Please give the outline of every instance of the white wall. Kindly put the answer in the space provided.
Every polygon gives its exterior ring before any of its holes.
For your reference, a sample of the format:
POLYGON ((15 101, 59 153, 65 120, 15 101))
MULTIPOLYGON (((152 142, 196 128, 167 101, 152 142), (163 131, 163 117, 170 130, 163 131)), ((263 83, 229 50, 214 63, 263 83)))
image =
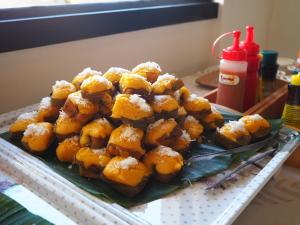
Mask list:
MULTIPOLYGON (((220 9, 219 20, 220 24, 219 35, 236 29, 241 30, 242 34, 241 39, 244 40, 245 28, 248 25, 253 25, 255 29, 255 41, 259 43, 263 49, 267 46, 267 34, 273 7, 273 0, 218 0, 219 3, 224 5, 220 9)), ((232 43, 232 39, 223 42, 222 48, 232 43)))
POLYGON ((300 22, 299 18, 300 12, 300 0, 274 0, 274 3, 268 36, 269 41, 268 46, 271 49, 277 50, 279 52, 280 56, 293 58, 293 59, 297 58, 298 50, 300 50, 300 22))
MULTIPOLYGON (((105 72, 110 66, 121 66, 129 69, 141 62, 151 60, 158 62, 166 72, 173 72, 180 76, 190 74, 216 63, 211 54, 211 45, 217 36, 223 33, 237 28, 242 29, 248 24, 255 25, 256 38, 263 48, 267 48, 269 43, 267 35, 272 14, 274 0, 218 0, 221 4, 219 9, 220 13, 218 19, 200 21, 174 25, 155 28, 77 41, 0 54, 0 102, 1 106, 0 113, 16 109, 37 102, 44 96, 50 93, 52 83, 59 78, 69 80, 85 67, 90 66, 105 72)), ((272 32, 276 31, 275 24, 272 32)), ((298 0, 288 0, 293 2, 298 0)))
POLYGON ((110 66, 118 66, 131 69, 134 66, 144 61, 152 60, 158 62, 162 67, 164 71, 174 72, 180 75, 189 74, 207 66, 209 58, 210 50, 209 41, 216 36, 216 26, 217 20, 209 20, 201 22, 195 22, 169 26, 150 29, 77 41, 30 49, 0 54, 0 76, 2 80, 0 83, 0 100, 1 106, 0 113, 11 110, 30 104, 37 102, 42 97, 50 93, 52 84, 56 79, 64 79, 69 80, 85 67, 90 66, 105 72, 110 66))

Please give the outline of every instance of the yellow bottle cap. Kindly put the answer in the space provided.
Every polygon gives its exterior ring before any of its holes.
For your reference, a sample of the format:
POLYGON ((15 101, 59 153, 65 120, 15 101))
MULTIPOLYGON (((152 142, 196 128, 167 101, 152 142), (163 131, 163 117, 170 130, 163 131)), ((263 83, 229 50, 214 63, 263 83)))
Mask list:
POLYGON ((291 85, 300 86, 300 72, 296 75, 292 75, 291 78, 291 83, 290 81, 291 85))

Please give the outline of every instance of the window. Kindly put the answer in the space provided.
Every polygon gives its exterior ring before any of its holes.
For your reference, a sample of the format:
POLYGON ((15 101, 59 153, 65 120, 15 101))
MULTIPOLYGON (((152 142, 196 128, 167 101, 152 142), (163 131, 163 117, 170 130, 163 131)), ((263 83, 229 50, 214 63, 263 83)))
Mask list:
POLYGON ((0 4, 0 8, 18 8, 23 7, 42 6, 60 5, 77 4, 98 3, 106 3, 130 1, 138 1, 136 0, 8 0, 4 1, 1 1, 0 4))
POLYGON ((1 33, 0 52, 17 50, 76 40, 137 30, 179 23, 199 20, 216 18, 218 11, 218 4, 214 3, 210 0, 138 0, 134 1, 130 0, 48 0, 28 0, 24 1, 18 0, 10 0, 9 2, 30 2, 34 5, 38 2, 52 2, 46 6, 3 8, 0 9, 0 27, 1 33), (88 1, 94 3, 79 3, 88 1), (62 4, 58 2, 66 2, 62 4))

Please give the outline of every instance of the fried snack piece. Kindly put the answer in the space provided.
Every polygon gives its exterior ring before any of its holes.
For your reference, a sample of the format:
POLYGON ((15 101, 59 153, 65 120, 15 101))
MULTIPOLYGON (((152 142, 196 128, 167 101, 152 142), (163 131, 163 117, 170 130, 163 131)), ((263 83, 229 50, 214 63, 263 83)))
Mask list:
POLYGON ((56 135, 58 140, 61 141, 65 139, 66 138, 71 137, 77 134, 79 134, 83 125, 81 122, 72 117, 71 117, 63 111, 60 111, 59 117, 58 118, 54 126, 54 131, 56 135))
POLYGON ((186 130, 192 140, 196 140, 199 139, 202 134, 203 134, 204 128, 200 123, 200 122, 193 117, 194 116, 189 115, 183 120, 182 125, 181 123, 183 129, 186 130))
POLYGON ((216 141, 226 149, 230 149, 246 145, 250 143, 251 139, 251 137, 249 133, 246 129, 244 123, 240 121, 229 121, 231 122, 227 123, 222 127, 217 129, 216 136, 216 141))
POLYGON ((201 122, 204 126, 206 131, 207 130, 214 130, 218 127, 222 127, 224 124, 224 118, 221 113, 217 111, 214 107, 211 107, 212 112, 208 114, 201 118, 201 122))
POLYGON ((41 154, 47 150, 52 142, 54 137, 53 132, 53 127, 51 123, 45 122, 40 122, 38 123, 33 123, 28 125, 25 131, 22 139, 22 143, 26 149, 30 152, 34 154, 41 154))
POLYGON ((174 92, 184 86, 184 84, 182 80, 172 75, 168 74, 163 74, 165 75, 160 75, 157 79, 152 85, 152 92, 155 94, 165 94, 174 95, 174 92))
POLYGON ((94 70, 89 67, 88 67, 86 68, 81 72, 73 78, 72 83, 77 89, 78 90, 80 90, 80 87, 83 81, 88 78, 95 75, 100 75, 101 77, 102 73, 99 71, 94 70))
POLYGON ((178 122, 179 123, 181 124, 185 119, 187 115, 187 112, 183 106, 179 106, 178 111, 178 115, 176 119, 178 122))
POLYGON ((19 116, 14 123, 11 124, 9 128, 10 136, 11 139, 21 139, 23 135, 23 133, 26 129, 28 125, 34 123, 38 122, 38 115, 37 111, 33 111, 31 112, 27 112, 20 115, 19 116))
POLYGON ((164 119, 173 118, 177 118, 178 114, 178 110, 179 106, 178 103, 175 98, 169 95, 155 95, 150 105, 151 105, 152 108, 154 112, 156 120, 157 119, 164 118, 164 119))
POLYGON ((107 93, 104 93, 100 101, 100 106, 99 111, 100 115, 102 115, 104 117, 110 117, 112 113, 112 110, 114 103, 115 100, 114 97, 107 93))
POLYGON ((175 90, 174 95, 179 104, 182 105, 185 99, 186 100, 191 94, 187 87, 185 86, 184 86, 182 87, 176 91, 175 90))
POLYGON ((76 135, 76 136, 71 137, 66 139, 59 143, 58 147, 56 149, 56 155, 59 161, 64 162, 73 163, 75 159, 75 156, 78 151, 81 147, 79 141, 79 136, 76 135))
POLYGON ((167 183, 168 182, 172 179, 180 172, 183 167, 184 164, 183 157, 177 152, 168 147, 160 145, 154 149, 146 153, 143 160, 144 164, 148 167, 150 171, 152 171, 154 177, 161 182, 167 183))
POLYGON ((112 67, 102 76, 104 77, 112 83, 117 90, 119 89, 119 82, 123 74, 128 73, 130 73, 130 71, 122 68, 116 67, 112 67))
POLYGON ((124 125, 124 124, 113 130, 109 139, 107 148, 107 152, 111 155, 118 155, 126 157, 129 156, 139 159, 145 154, 145 150, 142 147, 142 142, 144 135, 144 134, 143 130, 126 125, 124 125))
POLYGON ((112 118, 117 119, 121 119, 123 123, 131 125, 134 127, 139 128, 146 128, 148 124, 152 122, 153 120, 153 111, 149 104, 142 98, 139 95, 135 94, 131 95, 127 94, 120 94, 116 96, 116 97, 114 105, 112 109, 112 118))
POLYGON ((190 96, 183 101, 183 105, 188 114, 193 116, 197 119, 201 119, 202 118, 211 112, 211 106, 208 100, 202 97, 196 96, 195 94, 191 94, 190 96))
POLYGON ((112 158, 106 166, 103 171, 103 179, 111 185, 114 189, 123 194, 129 197, 133 197, 142 191, 144 187, 148 180, 150 173, 149 169, 141 162, 132 157, 125 157, 117 156, 112 158))
POLYGON ((105 149, 94 149, 86 147, 83 148, 80 148, 76 154, 75 159, 76 164, 78 164, 80 169, 80 175, 86 177, 90 178, 97 179, 101 178, 101 174, 104 168, 109 162, 112 158, 106 153, 105 149))
POLYGON ((111 82, 104 77, 103 76, 95 75, 88 78, 83 81, 80 87, 82 94, 83 97, 88 99, 91 101, 95 102, 99 102, 102 98, 103 95, 107 93, 111 95, 113 94, 114 90, 114 88, 111 82))
POLYGON ((83 146, 94 148, 102 148, 106 146, 107 142, 108 139, 113 129, 113 127, 107 119, 103 118, 99 118, 85 125, 82 129, 80 137, 80 145, 83 146))
POLYGON ((173 144, 176 138, 181 136, 182 135, 182 131, 176 121, 172 118, 171 118, 167 120, 161 119, 152 124, 149 125, 147 129, 145 140, 145 144, 150 147, 153 147, 161 145, 169 146, 173 146, 173 144))
POLYGON ((50 97, 44 97, 41 101, 38 110, 38 121, 43 122, 49 122, 51 123, 56 121, 58 117, 59 113, 59 107, 56 106, 52 104, 51 99, 50 97))
POLYGON ((66 100, 68 96, 68 95, 76 91, 76 87, 71 83, 64 80, 59 80, 61 81, 56 81, 56 82, 52 87, 51 100, 53 105, 58 107, 62 107, 66 100))
POLYGON ((146 62, 138 65, 132 69, 132 72, 140 75, 146 78, 149 82, 154 83, 157 79, 157 78, 161 73, 162 71, 160 67, 157 63, 153 62, 146 62))
POLYGON ((146 99, 150 99, 150 96, 152 88, 151 83, 146 80, 147 79, 142 76, 137 74, 125 73, 121 78, 119 84, 120 89, 119 87, 121 93, 126 94, 137 94, 141 96, 146 99))
POLYGON ((182 154, 183 155, 189 147, 192 140, 189 134, 186 130, 182 130, 182 135, 178 137, 176 137, 170 146, 172 149, 182 154))
POLYGON ((245 125, 245 127, 250 134, 252 138, 254 141, 265 137, 266 136, 271 132, 271 127, 268 121, 262 117, 258 114, 253 114, 255 115, 251 115, 243 116, 239 121, 243 122, 245 125))
POLYGON ((63 111, 67 113, 69 116, 74 118, 82 123, 86 122, 94 116, 99 110, 99 104, 93 102, 83 97, 81 91, 77 91, 69 95, 63 107, 63 111))

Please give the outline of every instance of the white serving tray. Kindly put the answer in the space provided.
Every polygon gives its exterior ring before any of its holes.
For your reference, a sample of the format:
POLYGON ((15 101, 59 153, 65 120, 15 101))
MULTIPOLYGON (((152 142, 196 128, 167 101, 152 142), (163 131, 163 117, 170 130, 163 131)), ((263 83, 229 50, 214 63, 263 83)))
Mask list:
MULTIPOLYGON (((221 189, 206 192, 207 182, 201 182, 195 183, 189 187, 179 191, 166 197, 149 203, 134 207, 128 210, 116 204, 108 204, 80 189, 53 171, 41 161, 29 154, 0 138, 0 169, 4 171, 11 176, 18 182, 26 187, 60 211, 72 220, 79 224, 151 224, 160 225, 193 224, 197 225, 206 224, 231 224, 281 166, 293 151, 299 143, 294 141, 290 142, 270 160, 264 163, 266 164, 262 170, 252 167, 246 171, 248 173, 239 174, 239 179, 233 183, 228 185, 225 190, 221 189)), ((4 114, 0 117, 0 126, 4 127, 0 131, 1 132, 7 131, 7 126, 20 113, 34 109, 37 105, 33 105, 10 113, 4 114)))

